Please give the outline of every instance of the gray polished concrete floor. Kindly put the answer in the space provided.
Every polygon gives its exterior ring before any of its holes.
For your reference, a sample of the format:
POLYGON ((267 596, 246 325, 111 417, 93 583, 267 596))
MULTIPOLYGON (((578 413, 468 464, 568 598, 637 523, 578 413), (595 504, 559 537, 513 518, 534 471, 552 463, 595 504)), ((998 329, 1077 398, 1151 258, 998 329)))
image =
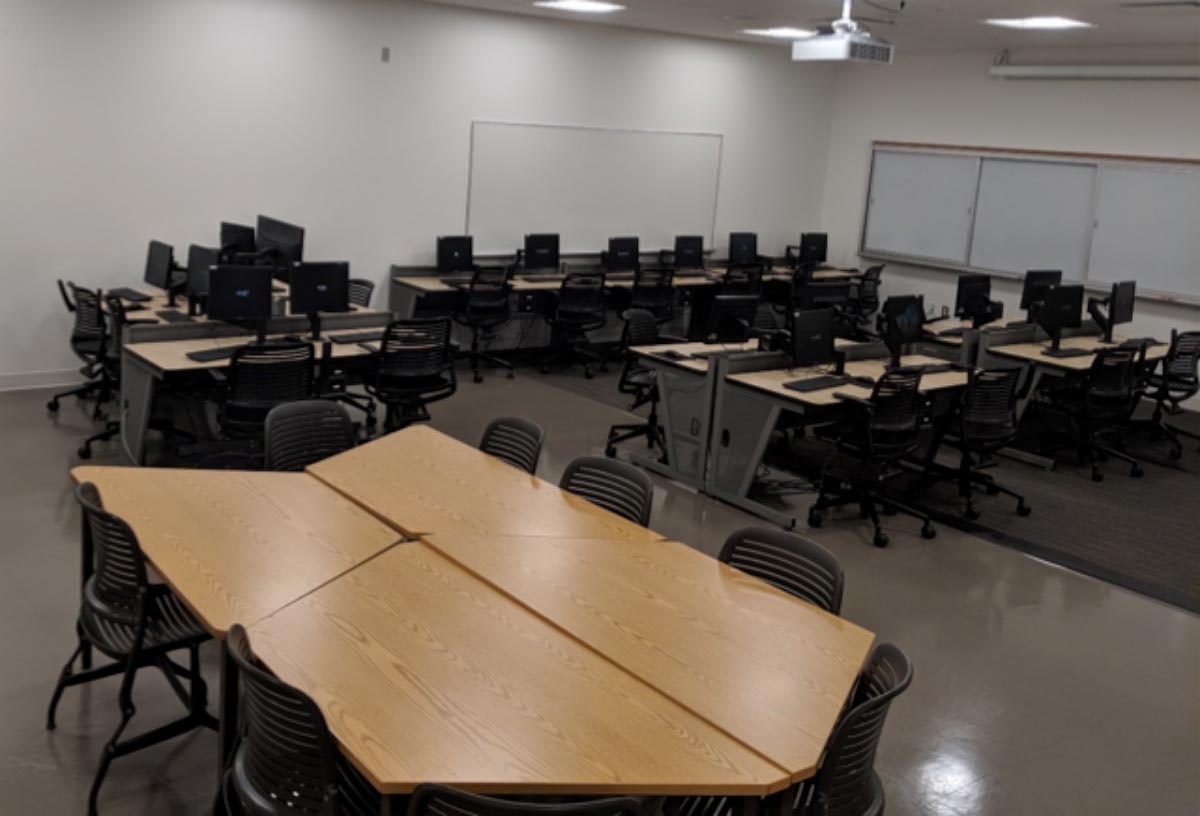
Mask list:
MULTIPOLYGON (((848 575, 843 615, 906 649, 916 667, 913 686, 892 707, 877 764, 888 794, 888 814, 1054 814, 1196 816, 1200 807, 1200 617, 950 529, 925 542, 910 521, 896 518, 887 551, 870 546, 868 528, 847 521, 810 533, 839 557, 848 575)), ((44 730, 44 710, 57 672, 72 648, 78 589, 78 517, 67 476, 75 450, 91 426, 82 409, 68 402, 57 421, 43 414, 47 391, 0 393, 0 433, 9 466, 0 470, 0 634, 7 655, 0 676, 0 813, 82 814, 99 750, 115 723, 115 682, 67 690, 54 733, 44 730)), ((458 395, 434 407, 434 426, 474 444, 488 420, 502 414, 524 415, 546 427, 548 440, 539 475, 555 481, 572 457, 601 452, 607 426, 628 416, 524 372, 514 381, 496 378, 475 386, 465 377, 458 395)), ((215 784, 216 739, 206 731, 114 762, 100 803, 103 814, 204 814, 215 784)), ((657 478, 653 528, 712 554, 730 531, 757 523, 750 515, 657 478)), ((156 725, 177 712, 164 681, 146 672, 135 693, 139 713, 130 729, 156 725)), ((100 446, 95 462, 117 464, 115 448, 100 446)))

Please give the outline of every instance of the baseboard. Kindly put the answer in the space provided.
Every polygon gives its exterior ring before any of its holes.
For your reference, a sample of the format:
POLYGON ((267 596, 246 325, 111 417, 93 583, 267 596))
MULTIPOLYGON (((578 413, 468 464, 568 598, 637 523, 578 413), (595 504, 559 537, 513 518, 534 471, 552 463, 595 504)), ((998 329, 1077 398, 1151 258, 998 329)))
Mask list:
POLYGON ((59 386, 68 387, 82 383, 82 377, 77 369, 10 373, 6 374, 0 374, 0 391, 24 390, 59 386))

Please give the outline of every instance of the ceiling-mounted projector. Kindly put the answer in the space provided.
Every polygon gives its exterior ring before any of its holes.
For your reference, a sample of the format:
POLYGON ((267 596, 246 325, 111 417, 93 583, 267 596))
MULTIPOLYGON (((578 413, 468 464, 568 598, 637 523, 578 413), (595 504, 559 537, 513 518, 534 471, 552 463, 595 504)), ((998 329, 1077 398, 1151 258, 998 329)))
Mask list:
POLYGON ((869 30, 851 18, 852 0, 844 0, 842 17, 821 28, 814 36, 794 41, 792 51, 792 59, 797 62, 818 61, 843 61, 879 64, 891 64, 894 48, 887 41, 872 36, 869 30))

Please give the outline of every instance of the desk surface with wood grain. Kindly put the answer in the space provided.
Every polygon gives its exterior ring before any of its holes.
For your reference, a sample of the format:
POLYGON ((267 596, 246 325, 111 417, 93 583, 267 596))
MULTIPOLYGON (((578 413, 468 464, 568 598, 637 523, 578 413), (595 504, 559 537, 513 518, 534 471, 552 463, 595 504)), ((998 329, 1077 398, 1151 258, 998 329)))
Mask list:
MULTIPOLYGON (((780 369, 750 372, 731 375, 726 379, 731 383, 760 390, 781 398, 812 406, 825 406, 837 404, 839 400, 834 394, 842 393, 864 399, 871 397, 872 388, 848 383, 815 392, 803 393, 785 388, 785 383, 793 381, 828 375, 828 370, 815 369, 780 369)), ((964 387, 968 380, 967 372, 958 370, 924 375, 921 380, 920 390, 927 392, 950 388, 964 387)), ((846 362, 845 369, 846 375, 870 377, 876 380, 882 376, 889 362, 881 359, 846 362)), ((905 355, 901 361, 905 366, 945 364, 946 360, 922 355, 905 355)))
MULTIPOLYGON (((453 275, 419 274, 393 275, 392 282, 426 294, 465 291, 465 287, 446 284, 443 279, 457 277, 453 275)), ((674 286, 681 288, 689 288, 713 286, 720 284, 725 268, 714 267, 704 270, 704 274, 677 274, 673 279, 674 286)), ((512 280, 513 292, 555 292, 562 286, 562 276, 554 279, 527 279, 517 274, 512 280)), ((852 281, 861 277, 861 273, 856 270, 828 269, 819 269, 813 272, 811 279, 817 281, 852 281)), ((773 269, 765 276, 765 280, 790 280, 793 273, 789 268, 780 267, 773 269)), ((633 278, 622 277, 605 280, 607 288, 628 289, 633 287, 633 278)))
MULTIPOLYGON (((255 339, 249 336, 229 336, 176 340, 125 343, 122 350, 161 374, 196 370, 225 368, 230 365, 230 358, 204 361, 197 361, 188 357, 188 353, 217 348, 234 348, 254 343, 255 339)), ((369 356, 373 351, 356 343, 339 344, 330 342, 332 357, 338 359, 369 356)), ((317 362, 321 359, 324 340, 312 341, 305 334, 301 341, 310 343, 314 349, 314 358, 317 362)), ((285 335, 273 335, 268 340, 281 340, 285 335)), ((343 333, 354 333, 355 329, 346 329, 343 333)))
MULTIPOLYGON (((655 363, 665 363, 690 371, 703 374, 708 370, 709 361, 707 357, 695 357, 691 355, 698 355, 755 351, 759 348, 759 340, 752 340, 741 343, 707 343, 701 342, 671 343, 636 347, 629 349, 633 354, 655 363), (686 355, 686 359, 677 359, 675 355, 686 355)), ((843 338, 835 338, 835 348, 843 350, 860 344, 855 341, 843 338)))
POLYGON ((132 528, 147 559, 213 634, 223 635, 233 623, 252 624, 399 542, 400 534, 307 474, 83 466, 71 470, 75 482, 94 482, 107 509, 125 520, 132 528))
MULTIPOLYGON (((1063 338, 1060 344, 1061 348, 1083 349, 1094 353, 1072 357, 1052 357, 1045 355, 1044 351, 1050 347, 1050 342, 1037 342, 992 346, 988 346, 988 352, 995 355, 1033 362, 1049 367, 1070 371, 1085 371, 1091 367, 1095 359, 1095 352, 1116 346, 1103 344, 1099 336, 1092 335, 1063 338)), ((1165 358, 1169 352, 1170 346, 1165 343, 1147 348, 1146 361, 1155 361, 1165 358)), ((1123 338, 1114 337, 1115 344, 1123 343, 1123 338)))
POLYGON ((394 548, 255 625, 249 632, 252 648, 275 673, 315 698, 345 755, 384 793, 404 793, 429 780, 487 793, 594 794, 628 793, 761 795, 786 788, 790 774, 420 542, 394 548))
POLYGON ((659 540, 663 537, 507 464, 449 436, 426 426, 415 426, 388 435, 309 467, 310 473, 411 537, 437 532, 468 531, 488 535, 575 535, 636 541, 659 540))
POLYGON ((812 775, 874 639, 871 633, 782 592, 685 545, 666 541, 635 544, 600 540, 493 537, 436 533, 423 539, 429 546, 695 713, 788 770, 792 782, 812 775))

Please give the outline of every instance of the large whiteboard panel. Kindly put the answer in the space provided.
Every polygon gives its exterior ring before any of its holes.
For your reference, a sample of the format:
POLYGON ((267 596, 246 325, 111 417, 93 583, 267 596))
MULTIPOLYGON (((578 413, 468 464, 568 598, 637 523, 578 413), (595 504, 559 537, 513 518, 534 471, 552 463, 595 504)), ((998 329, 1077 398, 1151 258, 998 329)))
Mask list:
POLYGON ((1099 197, 1089 277, 1092 281, 1136 280, 1140 289, 1200 298, 1200 171, 1177 168, 1106 166, 1101 168, 1099 179, 1099 197))
POLYGON ((1030 269, 1062 269, 1066 280, 1082 280, 1085 274, 1092 223, 1092 206, 1095 168, 1090 165, 996 159, 983 159, 970 261, 972 267, 1022 273, 1030 269))
POLYGON ((979 158, 919 153, 877 151, 874 155, 867 220, 864 236, 864 251, 888 253, 961 263, 966 263, 969 243, 979 164, 979 158))
POLYGON ((704 235, 712 245, 723 138, 719 135, 480 122, 473 124, 470 181, 467 221, 477 253, 509 251, 521 245, 524 234, 539 232, 560 233, 563 252, 593 252, 606 247, 610 236, 638 235, 645 250, 673 247, 675 235, 704 235))

